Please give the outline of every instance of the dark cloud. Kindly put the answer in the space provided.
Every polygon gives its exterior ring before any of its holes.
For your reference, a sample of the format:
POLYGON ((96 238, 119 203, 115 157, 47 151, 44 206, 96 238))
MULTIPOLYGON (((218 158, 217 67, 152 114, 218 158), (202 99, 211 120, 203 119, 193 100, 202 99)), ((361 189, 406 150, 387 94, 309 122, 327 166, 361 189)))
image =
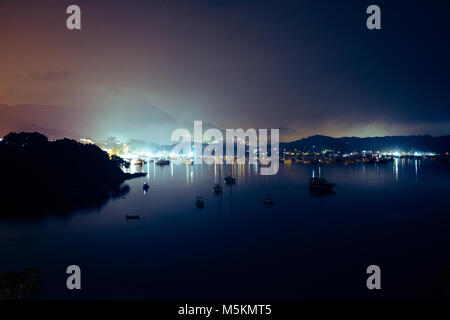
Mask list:
POLYGON ((336 136, 356 135, 424 134, 442 135, 450 133, 450 42, 446 41, 450 30, 450 1, 377 0, 382 12, 382 30, 371 31, 366 28, 366 7, 373 3, 363 0, 245 1, 135 0, 128 2, 114 0, 78 1, 83 13, 83 29, 79 32, 69 32, 64 26, 65 8, 70 1, 46 1, 0 0, 0 39, 10 45, 2 47, 2 61, 9 61, 0 66, 0 103, 58 105, 68 107, 103 107, 110 112, 99 118, 97 127, 109 132, 120 128, 126 134, 139 134, 136 127, 150 133, 153 123, 147 122, 192 124, 193 119, 216 124, 221 128, 281 128, 282 139, 293 139, 316 134, 336 136), (160 111, 167 113, 175 121, 166 121, 160 111), (31 69, 36 72, 25 79, 20 75, 28 74, 31 69))
POLYGON ((53 81, 60 80, 66 78, 72 74, 72 72, 68 70, 64 70, 60 71, 50 71, 42 73, 30 73, 30 79, 34 81, 53 81))

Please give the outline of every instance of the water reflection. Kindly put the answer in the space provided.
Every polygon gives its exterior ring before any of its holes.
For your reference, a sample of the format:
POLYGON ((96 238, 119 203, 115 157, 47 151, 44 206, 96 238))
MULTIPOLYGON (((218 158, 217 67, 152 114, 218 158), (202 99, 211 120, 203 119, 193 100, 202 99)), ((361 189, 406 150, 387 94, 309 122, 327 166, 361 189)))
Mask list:
POLYGON ((335 195, 336 193, 335 191, 327 189, 321 189, 309 188, 309 193, 311 197, 317 197, 321 198, 332 195, 335 195))
POLYGON ((71 293, 61 289, 61 265, 74 259, 89 267, 91 286, 85 292, 86 298, 187 298, 204 298, 208 293, 215 297, 236 297, 236 287, 240 287, 247 297, 300 298, 307 296, 339 298, 344 293, 346 297, 361 297, 360 280, 354 287, 342 285, 348 279, 353 279, 355 267, 379 257, 377 262, 393 270, 402 270, 398 287, 394 282, 386 292, 401 298, 413 292, 426 294, 438 292, 439 269, 449 257, 444 254, 450 240, 448 208, 450 204, 449 167, 428 162, 406 161, 400 169, 395 161, 382 165, 324 165, 320 167, 302 164, 282 165, 276 176, 260 176, 257 165, 213 165, 175 165, 170 168, 147 164, 147 176, 127 181, 127 186, 110 195, 116 201, 108 201, 94 214, 72 214, 70 219, 49 218, 33 225, 0 218, 0 253, 3 270, 15 270, 24 264, 41 268, 46 278, 47 298, 71 297, 71 293), (319 175, 336 184, 336 193, 309 190, 308 180, 313 175, 319 175), (227 174, 238 179, 236 185, 224 185, 222 195, 212 193, 213 183, 223 184, 227 174), (203 210, 196 210, 195 199, 199 195, 206 201, 203 210), (150 194, 142 194, 142 185, 151 178, 150 194), (136 223, 126 223, 124 215, 143 217, 136 223), (266 206, 263 199, 267 194, 276 201, 274 206, 266 206), (331 264, 341 276, 336 277, 328 272, 331 264), (406 262, 414 267, 410 272, 400 266, 406 262), (254 286, 264 277, 264 286, 254 286), (110 285, 112 276, 115 280, 114 286, 110 285), (330 288, 340 288, 330 294, 330 288), (411 276, 419 281, 410 282, 411 276), (126 297, 122 288, 127 288, 126 297))
POLYGON ((190 170, 188 165, 185 165, 185 171, 186 185, 188 185, 190 181, 190 176, 189 172, 190 170))
MULTIPOLYGON (((336 191, 342 188, 342 184, 349 183, 369 186, 375 184, 380 186, 388 183, 390 175, 397 184, 404 177, 408 179, 407 173, 410 172, 415 181, 419 181, 419 172, 421 161, 416 159, 409 161, 397 158, 389 165, 375 165, 357 164, 349 166, 332 165, 328 166, 295 164, 288 166, 282 166, 278 175, 272 176, 260 176, 257 164, 238 164, 228 165, 215 163, 211 166, 207 165, 191 165, 187 164, 177 165, 171 163, 170 168, 166 166, 160 167, 155 165, 155 162, 147 162, 145 166, 139 165, 133 165, 126 171, 131 172, 146 172, 147 183, 152 176, 152 187, 164 184, 176 186, 180 181, 180 173, 182 173, 182 182, 186 186, 195 186, 199 193, 210 194, 213 183, 223 184, 223 179, 229 175, 237 178, 238 187, 228 186, 229 194, 223 195, 230 203, 230 213, 233 207, 234 188, 240 188, 239 196, 245 193, 260 189, 263 194, 268 194, 280 187, 295 182, 300 189, 308 189, 308 180, 310 176, 322 178, 324 172, 326 179, 337 183, 336 191), (401 161, 402 174, 400 175, 399 161, 401 161), (308 175, 303 175, 303 171, 309 171, 308 175), (389 169, 392 165, 391 174, 389 174, 389 169)), ((114 190, 106 196, 99 199, 92 199, 92 201, 84 201, 83 207, 92 207, 100 210, 107 201, 127 194, 129 190, 129 186, 125 185, 121 189, 114 190)), ((323 197, 337 194, 333 191, 312 190, 308 194, 313 197, 323 197)), ((83 206, 71 206, 64 211, 73 211, 83 206)), ((89 199, 88 194, 84 200, 89 199)), ((147 194, 144 189, 143 194, 147 194)))
POLYGON ((397 158, 395 158, 394 163, 393 169, 394 171, 395 181, 398 182, 398 165, 399 159, 397 158))
POLYGON ((416 158, 414 161, 415 173, 416 182, 418 179, 418 161, 416 158))
POLYGON ((39 201, 22 201, 16 198, 3 199, 0 195, 0 202, 4 205, 3 209, 0 213, 0 217, 11 219, 44 219, 48 214, 60 216, 67 216, 74 212, 99 212, 110 200, 121 199, 125 199, 125 196, 130 193, 130 188, 128 184, 122 184, 120 186, 94 194, 87 192, 76 199, 72 199, 72 202, 65 201, 55 198, 50 195, 46 198, 39 199, 39 201), (8 208, 15 208, 12 210, 8 210, 8 208))

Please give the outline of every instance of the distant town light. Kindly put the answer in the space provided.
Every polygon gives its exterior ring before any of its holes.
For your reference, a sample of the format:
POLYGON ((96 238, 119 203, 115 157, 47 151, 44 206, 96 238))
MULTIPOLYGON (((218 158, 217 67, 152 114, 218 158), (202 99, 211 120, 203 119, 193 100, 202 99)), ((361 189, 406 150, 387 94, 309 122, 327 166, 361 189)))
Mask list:
POLYGON ((95 144, 95 142, 90 139, 85 138, 81 138, 80 141, 81 143, 86 144, 95 144))

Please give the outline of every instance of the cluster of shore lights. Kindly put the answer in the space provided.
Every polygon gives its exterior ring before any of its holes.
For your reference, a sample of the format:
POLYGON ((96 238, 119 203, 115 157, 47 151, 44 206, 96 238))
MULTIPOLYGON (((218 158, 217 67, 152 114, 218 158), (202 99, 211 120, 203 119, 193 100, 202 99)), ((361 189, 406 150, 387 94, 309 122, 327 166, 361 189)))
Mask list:
POLYGON ((438 154, 431 152, 423 152, 419 151, 409 152, 393 151, 390 151, 386 152, 382 152, 381 154, 385 156, 393 156, 397 157, 402 156, 435 156, 438 154))

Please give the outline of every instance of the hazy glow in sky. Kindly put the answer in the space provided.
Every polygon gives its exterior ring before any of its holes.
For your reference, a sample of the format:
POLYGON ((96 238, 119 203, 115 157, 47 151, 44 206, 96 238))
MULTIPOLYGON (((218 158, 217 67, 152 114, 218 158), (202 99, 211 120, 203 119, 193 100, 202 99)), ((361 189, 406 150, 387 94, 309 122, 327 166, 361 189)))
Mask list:
POLYGON ((370 31, 365 28, 367 2, 363 1, 202 1, 75 1, 82 8, 82 31, 68 31, 65 27, 66 7, 74 1, 33 1, 15 0, 0 2, 0 104, 32 104, 83 107, 129 108, 150 104, 157 107, 180 123, 202 120, 223 128, 281 128, 282 136, 291 139, 314 134, 370 136, 376 135, 425 134, 441 135, 450 133, 449 83, 450 73, 448 33, 450 29, 446 2, 434 1, 408 6, 409 1, 377 1, 382 11, 382 30, 370 31))

